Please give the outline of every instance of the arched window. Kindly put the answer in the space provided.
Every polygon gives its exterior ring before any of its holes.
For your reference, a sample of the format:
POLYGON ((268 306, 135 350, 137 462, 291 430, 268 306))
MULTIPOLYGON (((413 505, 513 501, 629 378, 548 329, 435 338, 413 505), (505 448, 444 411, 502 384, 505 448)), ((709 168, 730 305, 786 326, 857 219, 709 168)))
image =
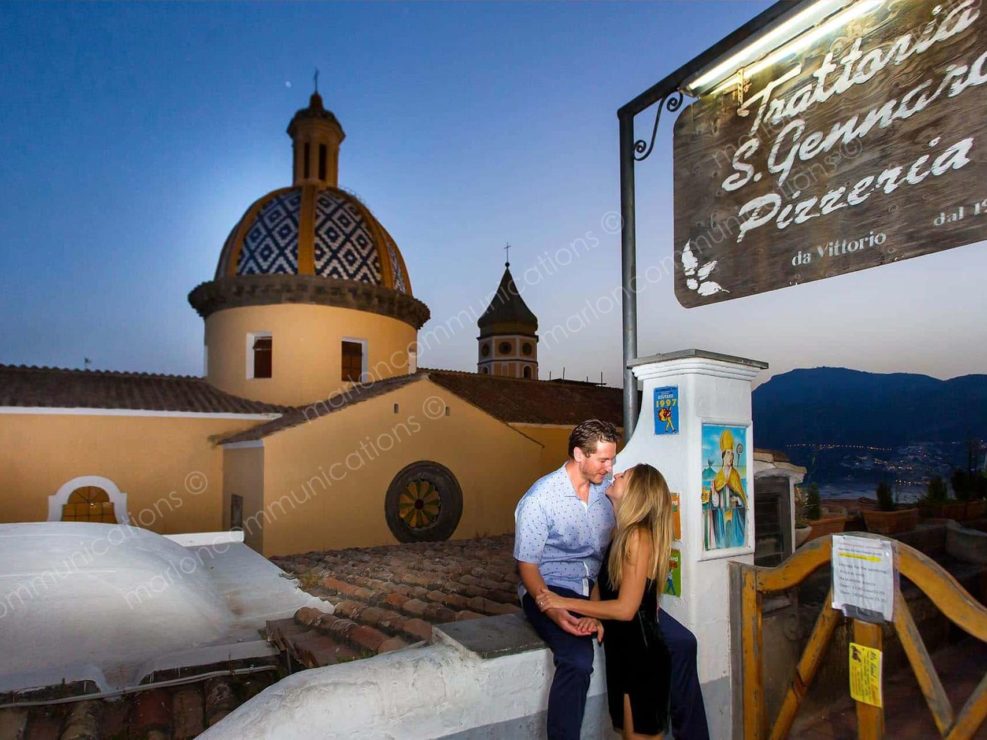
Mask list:
POLYGON ((112 480, 101 476, 88 475, 78 477, 66 482, 53 494, 48 497, 48 514, 47 521, 81 521, 128 524, 127 497, 112 480))
POLYGON ((524 366, 522 373, 523 374, 523 378, 528 379, 532 378, 531 367, 529 366, 524 366))
POLYGON ((110 501, 108 493, 104 490, 96 486, 83 486, 71 492, 67 503, 62 506, 62 521, 82 521, 106 523, 116 523, 117 521, 114 509, 114 504, 110 501))

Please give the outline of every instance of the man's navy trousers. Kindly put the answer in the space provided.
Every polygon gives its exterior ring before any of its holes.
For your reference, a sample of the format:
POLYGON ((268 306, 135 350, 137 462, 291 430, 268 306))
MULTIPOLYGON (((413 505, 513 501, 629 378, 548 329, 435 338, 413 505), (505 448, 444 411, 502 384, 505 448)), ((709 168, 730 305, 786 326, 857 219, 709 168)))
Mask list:
MULTIPOLYGON (((535 630, 553 652, 555 674, 549 695, 547 723, 548 740, 579 740, 594 659, 593 636, 578 637, 565 632, 541 612, 529 594, 525 594, 522 601, 524 611, 535 630)), ((691 632, 662 609, 659 619, 659 626, 671 657, 671 714, 672 736, 678 740, 709 740, 709 735, 705 711, 697 669, 697 640, 691 632)), ((580 594, 564 588, 549 586, 554 593, 571 598, 587 598, 580 594)))

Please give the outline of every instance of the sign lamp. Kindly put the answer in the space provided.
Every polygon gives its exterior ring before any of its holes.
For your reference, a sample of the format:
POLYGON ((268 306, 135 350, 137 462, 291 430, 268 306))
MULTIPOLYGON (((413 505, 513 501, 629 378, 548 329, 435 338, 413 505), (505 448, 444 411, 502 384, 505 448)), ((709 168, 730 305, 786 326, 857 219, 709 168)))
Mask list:
POLYGON ((738 50, 716 60, 683 83, 682 90, 694 98, 712 91, 718 93, 734 82, 733 76, 740 73, 748 77, 774 64, 786 56, 797 53, 834 29, 875 8, 883 0, 816 0, 800 10, 796 9, 766 28, 738 50))

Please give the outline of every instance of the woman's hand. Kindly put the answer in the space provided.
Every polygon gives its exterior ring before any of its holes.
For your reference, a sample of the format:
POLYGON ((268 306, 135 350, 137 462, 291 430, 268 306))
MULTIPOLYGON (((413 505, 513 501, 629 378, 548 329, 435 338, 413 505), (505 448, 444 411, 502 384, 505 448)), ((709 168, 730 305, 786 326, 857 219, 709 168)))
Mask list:
POLYGON ((591 634, 596 633, 596 638, 598 642, 602 643, 604 636, 604 628, 601 622, 595 618, 583 617, 578 620, 577 625, 577 629, 585 634, 591 634))
POLYGON ((546 590, 536 597, 536 602, 540 610, 543 612, 553 609, 564 609, 568 608, 565 603, 569 601, 564 597, 560 596, 549 590, 546 590))

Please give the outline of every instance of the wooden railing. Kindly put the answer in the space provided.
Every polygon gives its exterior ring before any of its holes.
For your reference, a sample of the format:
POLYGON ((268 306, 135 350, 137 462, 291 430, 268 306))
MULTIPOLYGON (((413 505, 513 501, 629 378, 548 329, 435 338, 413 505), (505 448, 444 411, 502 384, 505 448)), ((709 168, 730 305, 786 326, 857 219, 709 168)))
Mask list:
MULTIPOLYGON (((832 589, 827 596, 772 726, 768 728, 766 720, 763 663, 762 605, 764 596, 797 586, 816 570, 831 560, 832 536, 826 536, 806 544, 782 564, 772 569, 739 563, 730 564, 740 576, 740 610, 743 735, 746 740, 776 739, 788 736, 801 703, 817 673, 842 613, 832 608, 832 589)), ((950 740, 972 737, 987 717, 987 674, 959 712, 955 714, 904 598, 896 583, 893 624, 941 736, 950 740)), ((948 572, 921 552, 901 542, 896 542, 895 564, 900 574, 912 582, 954 623, 979 640, 987 642, 987 609, 973 598, 948 572)), ((857 702, 858 737, 867 740, 884 737, 884 709, 857 702)), ((853 641, 861 645, 881 649, 882 626, 853 619, 853 641)), ((856 536, 878 538, 867 533, 852 533, 856 536)))

